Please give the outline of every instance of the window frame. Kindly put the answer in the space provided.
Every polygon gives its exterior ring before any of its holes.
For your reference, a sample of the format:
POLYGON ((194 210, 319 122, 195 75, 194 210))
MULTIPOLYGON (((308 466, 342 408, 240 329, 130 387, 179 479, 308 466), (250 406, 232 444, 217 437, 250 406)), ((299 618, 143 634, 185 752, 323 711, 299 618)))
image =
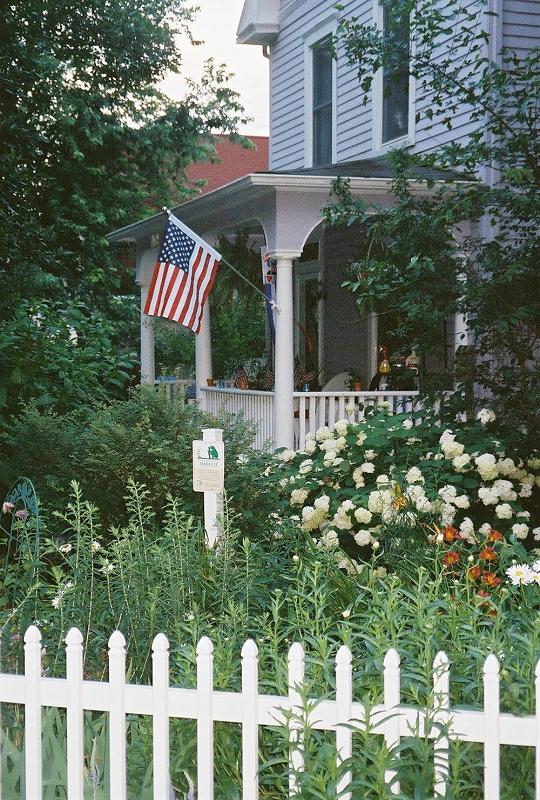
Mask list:
MULTIPOLYGON (((374 76, 372 92, 372 148, 375 153, 381 154, 398 147, 410 147, 415 144, 416 126, 416 79, 410 74, 409 79, 408 126, 408 131, 405 135, 383 142, 382 138, 383 132, 383 105, 384 101, 383 90, 383 70, 381 67, 374 76)), ((374 19, 378 30, 382 33, 384 25, 384 9, 380 0, 374 0, 374 19)), ((414 40, 411 36, 410 45, 411 54, 415 53, 415 45, 414 40)))
MULTIPOLYGON (((337 15, 333 15, 322 23, 309 30, 303 37, 304 43, 304 167, 313 168, 313 52, 316 45, 323 40, 334 35, 337 30, 337 15)), ((337 60, 332 59, 332 120, 331 124, 332 136, 331 163, 336 163, 337 159, 337 60)))

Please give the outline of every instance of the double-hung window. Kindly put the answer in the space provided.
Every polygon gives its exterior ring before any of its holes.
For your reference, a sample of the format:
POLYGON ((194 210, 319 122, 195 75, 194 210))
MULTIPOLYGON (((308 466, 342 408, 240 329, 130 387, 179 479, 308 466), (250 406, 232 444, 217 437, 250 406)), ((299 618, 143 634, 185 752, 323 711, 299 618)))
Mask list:
POLYGON ((319 167, 333 164, 336 159, 336 105, 337 83, 337 66, 333 51, 332 38, 337 28, 337 16, 333 16, 304 35, 304 41, 305 135, 304 166, 309 167, 319 167))
POLYGON ((409 73, 411 44, 409 17, 405 14, 398 14, 400 0, 387 1, 379 6, 379 23, 385 39, 391 44, 392 60, 381 71, 378 83, 379 87, 376 114, 378 118, 375 127, 375 148, 383 147, 397 140, 412 139, 414 132, 414 84, 409 73))
POLYGON ((332 164, 333 140, 333 60, 330 37, 326 37, 312 46, 312 149, 312 163, 314 167, 332 164))

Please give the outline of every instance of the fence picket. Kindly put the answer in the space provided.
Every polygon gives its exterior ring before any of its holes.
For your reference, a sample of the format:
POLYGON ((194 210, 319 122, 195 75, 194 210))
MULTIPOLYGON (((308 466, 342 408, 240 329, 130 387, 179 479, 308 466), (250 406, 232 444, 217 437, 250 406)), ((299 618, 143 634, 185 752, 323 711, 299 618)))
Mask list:
MULTIPOLYGON (((384 660, 384 692, 385 724, 385 740, 388 748, 393 749, 400 744, 400 723, 399 716, 395 710, 400 701, 400 657, 395 649, 390 649, 387 653, 384 660)), ((400 794, 400 785, 396 779, 396 770, 386 770, 385 775, 385 782, 391 786, 391 794, 400 794)))
POLYGON ((449 740, 447 736, 441 734, 440 726, 447 726, 449 719, 449 660, 445 653, 441 651, 435 657, 433 667, 434 721, 436 738, 434 744, 434 768, 435 778, 434 791, 437 796, 445 797, 447 793, 447 785, 449 773, 449 740))
POLYGON ((25 756, 25 797, 29 800, 41 800, 42 794, 42 764, 41 741, 42 730, 41 717, 41 698, 40 694, 41 682, 41 634, 37 627, 33 625, 27 629, 24 639, 25 643, 25 732, 24 736, 25 756))
POLYGON ((213 800, 214 794, 213 753, 214 748, 213 713, 213 645, 209 637, 202 637, 197 646, 197 796, 198 800, 213 800))
MULTIPOLYGON (((349 727, 352 715, 352 656, 348 647, 344 645, 339 648, 336 657, 336 743, 338 754, 338 764, 352 757, 352 731, 349 727)), ((352 779, 351 771, 347 771, 339 781, 337 789, 340 800, 350 800, 352 796, 350 791, 345 791, 352 779)))
POLYGON ((257 708, 258 702, 258 648, 253 640, 246 640, 241 652, 242 660, 242 703, 243 707, 242 738, 242 772, 243 800, 258 800, 259 793, 258 788, 258 720, 257 708))
POLYGON ((486 659, 483 670, 484 692, 484 722, 485 728, 484 737, 484 794, 485 800, 499 800, 500 794, 500 767, 499 696, 499 674, 500 668, 498 660, 495 655, 491 654, 486 659))
POLYGON ((73 627, 69 631, 66 637, 67 719, 67 779, 69 800, 83 800, 84 794, 84 737, 82 696, 83 674, 83 636, 77 628, 73 627))
POLYGON ((301 644, 293 643, 289 649, 288 658, 288 693, 292 715, 289 725, 290 766, 289 783, 289 797, 295 796, 300 790, 298 778, 298 773, 304 772, 303 740, 301 731, 304 714, 302 695, 302 689, 304 681, 304 650, 301 644))
POLYGON ((155 636, 152 645, 152 660, 153 712, 153 800, 169 800, 169 765, 170 759, 168 694, 169 690, 169 643, 167 637, 161 633, 155 636))
POLYGON ((126 800, 126 727, 125 704, 125 639, 120 631, 115 631, 109 639, 109 703, 110 713, 109 722, 110 796, 116 800, 126 800))

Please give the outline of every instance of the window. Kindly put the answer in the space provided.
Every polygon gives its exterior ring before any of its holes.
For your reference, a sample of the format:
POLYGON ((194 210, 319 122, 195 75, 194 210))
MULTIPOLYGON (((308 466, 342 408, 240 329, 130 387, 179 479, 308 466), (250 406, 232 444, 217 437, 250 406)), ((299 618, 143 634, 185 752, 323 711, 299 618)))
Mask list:
POLYGON ((333 13, 331 17, 307 32, 304 36, 304 164, 307 168, 329 165, 336 162, 336 130, 337 64, 333 57, 332 38, 337 29, 337 15, 333 13))
POLYGON ((395 8, 395 3, 384 5, 383 14, 383 35, 395 41, 395 60, 387 69, 383 69, 382 82, 382 135, 381 140, 383 144, 409 135, 410 86, 409 75, 409 58, 410 40, 409 17, 402 14, 397 20, 392 13, 395 8))
POLYGON ((333 60, 330 37, 326 37, 314 45, 312 49, 312 141, 313 150, 312 155, 312 165, 316 167, 331 164, 333 149, 333 60))

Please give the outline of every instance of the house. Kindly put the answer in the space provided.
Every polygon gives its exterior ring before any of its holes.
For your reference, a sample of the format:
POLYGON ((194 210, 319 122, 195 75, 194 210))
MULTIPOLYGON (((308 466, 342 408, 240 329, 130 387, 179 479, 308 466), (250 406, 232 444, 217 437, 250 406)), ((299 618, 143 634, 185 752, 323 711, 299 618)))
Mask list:
MULTIPOLYGON (((272 393, 206 386, 213 372, 209 337, 211 309, 208 303, 196 344, 196 391, 202 407, 242 412, 260 426, 257 444, 269 438, 275 447, 302 446, 306 431, 357 411, 359 398, 366 399, 366 392, 345 392, 342 376, 351 367, 367 388, 378 370, 380 348, 384 343, 384 322, 373 315, 361 320, 351 294, 341 288, 349 261, 362 248, 362 232, 325 229, 321 222, 321 208, 327 200, 335 176, 349 177, 352 192, 369 203, 390 204, 388 190, 393 173, 382 157, 390 148, 407 147, 416 152, 429 152, 448 140, 465 138, 472 132, 466 108, 457 117, 452 131, 416 122, 416 110, 426 100, 412 78, 403 75, 398 91, 388 96, 383 90, 386 76, 379 74, 366 105, 354 67, 347 64, 342 52, 334 60, 329 41, 343 15, 384 27, 383 7, 375 0, 344 0, 337 9, 334 0, 246 0, 236 36, 240 44, 262 46, 270 61, 270 126, 269 171, 254 171, 175 208, 174 213, 206 240, 249 223, 254 234, 263 234, 271 258, 275 260, 278 313, 275 322, 275 384, 272 393), (295 392, 294 377, 295 356, 305 364, 309 358, 326 392, 295 392)), ((493 58, 503 44, 523 50, 540 17, 525 0, 490 0, 490 9, 498 16, 486 15, 484 24, 490 28, 489 56, 493 58)), ((160 214, 111 233, 112 241, 131 240, 137 242, 138 274, 143 305, 167 216, 160 214)), ((141 356, 143 380, 153 382, 153 322, 141 316, 141 356)), ((448 359, 452 358, 457 333, 463 328, 463 319, 447 320, 448 359)), ((424 179, 445 177, 427 170, 411 185, 418 194, 430 193, 424 179)), ((414 401, 415 391, 387 395, 404 409, 414 401)), ((372 395, 375 403, 385 392, 372 395)))

